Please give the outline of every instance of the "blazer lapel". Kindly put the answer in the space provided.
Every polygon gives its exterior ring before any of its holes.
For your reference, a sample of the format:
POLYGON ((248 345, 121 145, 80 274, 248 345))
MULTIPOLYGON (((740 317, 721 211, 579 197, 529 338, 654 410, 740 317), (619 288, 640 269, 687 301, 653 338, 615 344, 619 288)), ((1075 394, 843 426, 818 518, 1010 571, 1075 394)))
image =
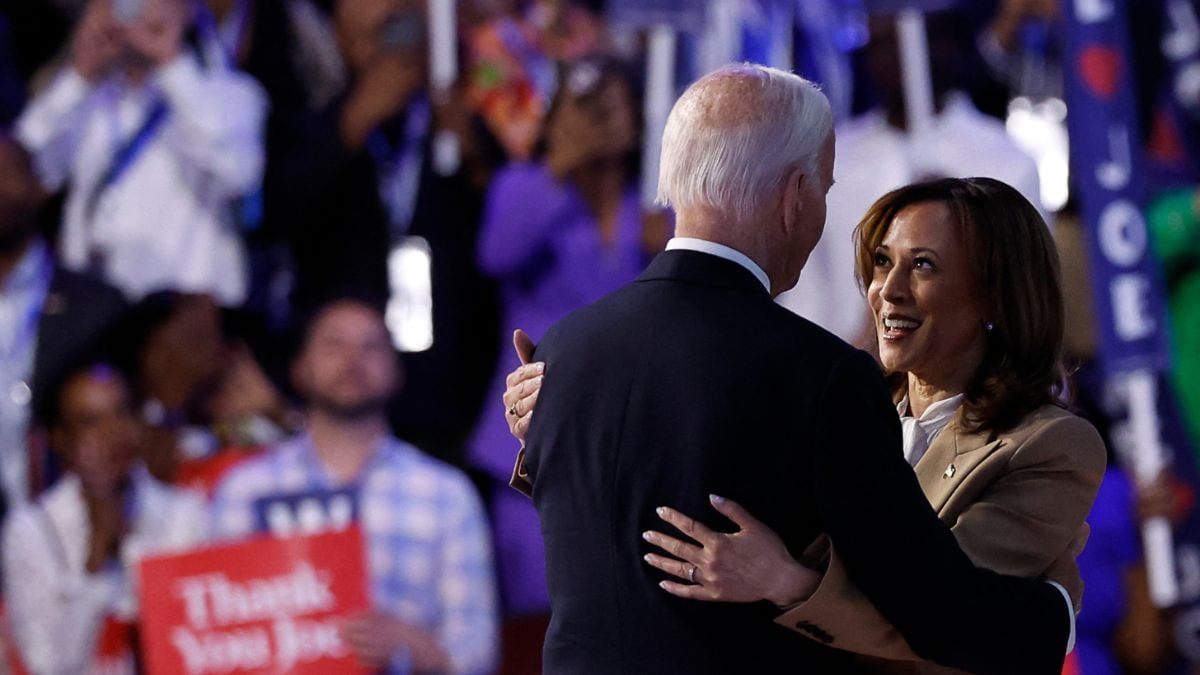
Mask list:
POLYGON ((996 439, 988 432, 970 433, 962 430, 957 416, 936 438, 915 468, 920 485, 935 511, 940 513, 955 491, 981 462, 1005 444, 1003 439, 996 439))

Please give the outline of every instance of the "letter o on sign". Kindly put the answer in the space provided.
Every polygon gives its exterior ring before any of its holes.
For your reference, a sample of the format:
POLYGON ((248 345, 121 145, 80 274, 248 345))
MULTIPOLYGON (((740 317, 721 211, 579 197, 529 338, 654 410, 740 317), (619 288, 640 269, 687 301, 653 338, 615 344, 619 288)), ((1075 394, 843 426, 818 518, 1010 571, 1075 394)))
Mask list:
POLYGON ((1139 209, 1129 200, 1118 200, 1106 207, 1100 216, 1098 238, 1101 251, 1107 260, 1120 267, 1130 267, 1139 263, 1147 250, 1147 235, 1143 217, 1139 209))

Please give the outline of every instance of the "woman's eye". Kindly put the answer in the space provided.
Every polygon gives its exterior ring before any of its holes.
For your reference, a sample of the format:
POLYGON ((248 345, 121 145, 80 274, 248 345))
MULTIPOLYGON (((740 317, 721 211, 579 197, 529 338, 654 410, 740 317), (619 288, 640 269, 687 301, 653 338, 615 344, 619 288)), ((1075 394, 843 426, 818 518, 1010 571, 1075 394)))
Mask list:
POLYGON ((877 267, 883 267, 887 266, 890 262, 888 258, 884 255, 880 253, 876 253, 874 257, 874 265, 877 267))
POLYGON ((914 268, 923 269, 932 269, 936 267, 931 260, 927 258, 923 257, 918 257, 914 259, 913 264, 914 268))

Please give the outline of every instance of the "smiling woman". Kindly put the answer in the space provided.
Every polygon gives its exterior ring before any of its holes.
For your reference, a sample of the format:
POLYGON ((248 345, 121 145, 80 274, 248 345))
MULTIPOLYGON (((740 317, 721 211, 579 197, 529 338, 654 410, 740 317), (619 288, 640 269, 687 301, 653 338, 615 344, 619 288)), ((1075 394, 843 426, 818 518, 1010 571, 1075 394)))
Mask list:
MULTIPOLYGON (((1104 472, 1105 450, 1092 425, 1063 409, 1063 307, 1058 258, 1046 225, 1034 207, 1013 188, 989 178, 936 180, 904 187, 885 195, 870 208, 857 229, 857 272, 873 313, 880 357, 902 422, 904 452, 931 504, 973 563, 1006 574, 1047 579, 1058 584, 1078 608, 1082 591, 1075 559, 1087 537, 1084 522, 1104 472)), ((715 532, 673 509, 661 509, 660 517, 700 545, 651 531, 645 539, 674 556, 647 555, 646 562, 682 580, 663 583, 669 593, 696 599, 738 601, 771 600, 788 608, 776 622, 841 649, 892 660, 873 664, 884 672, 941 673, 942 667, 921 661, 881 614, 868 604, 837 556, 838 541, 817 543, 805 553, 830 555, 823 579, 814 582, 768 528, 730 500, 713 496, 712 505, 740 528, 733 534, 715 532)))
POLYGON ((901 188, 884 196, 871 207, 858 227, 857 275, 867 294, 875 321, 881 360, 898 400, 906 394, 913 416, 920 417, 930 403, 964 393, 963 421, 967 429, 1009 429, 1035 409, 1052 403, 1063 394, 1063 306, 1058 258, 1049 231, 1036 209, 1012 187, 990 178, 936 180, 901 188))
MULTIPOLYGON (((1063 305, 1058 258, 1047 228, 1036 209, 1012 187, 988 178, 939 180, 903 187, 884 196, 871 207, 857 230, 857 272, 872 309, 882 366, 888 375, 903 430, 903 450, 929 503, 974 564, 1000 573, 1054 581, 1067 597, 1062 610, 1073 615, 1081 600, 1082 588, 1075 559, 1088 535, 1084 523, 1106 466, 1104 444, 1091 424, 1065 410, 1062 395, 1063 305)), ((728 498, 711 495, 711 505, 737 527, 735 532, 717 532, 696 519, 670 508, 658 508, 658 517, 684 536, 651 530, 642 536, 655 548, 644 562, 669 576, 659 585, 673 595, 698 600, 736 602, 770 601, 784 609, 775 622, 820 642, 874 658, 871 672, 941 674, 943 667, 922 660, 855 586, 855 574, 840 563, 837 541, 815 541, 800 562, 771 528, 728 498)), ((514 370, 504 399, 514 435, 523 435, 545 376, 537 363, 514 370)))

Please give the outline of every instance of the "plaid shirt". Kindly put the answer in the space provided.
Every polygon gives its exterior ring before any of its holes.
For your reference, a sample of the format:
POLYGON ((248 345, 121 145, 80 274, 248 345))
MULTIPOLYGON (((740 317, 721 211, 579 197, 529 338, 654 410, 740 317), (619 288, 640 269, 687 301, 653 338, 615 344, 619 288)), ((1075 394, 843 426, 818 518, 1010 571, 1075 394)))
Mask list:
MULTIPOLYGON (((423 627, 439 637, 458 673, 485 673, 494 670, 497 653, 497 614, 492 554, 486 517, 475 488, 462 473, 393 438, 387 438, 364 468, 357 481, 360 523, 366 538, 372 597, 377 608, 423 627)), ((218 538, 237 538, 254 533, 256 523, 255 500, 264 496, 334 488, 306 433, 282 443, 268 453, 235 467, 219 486, 214 498, 213 527, 218 538)), ((402 653, 391 671, 404 670, 402 653)))

